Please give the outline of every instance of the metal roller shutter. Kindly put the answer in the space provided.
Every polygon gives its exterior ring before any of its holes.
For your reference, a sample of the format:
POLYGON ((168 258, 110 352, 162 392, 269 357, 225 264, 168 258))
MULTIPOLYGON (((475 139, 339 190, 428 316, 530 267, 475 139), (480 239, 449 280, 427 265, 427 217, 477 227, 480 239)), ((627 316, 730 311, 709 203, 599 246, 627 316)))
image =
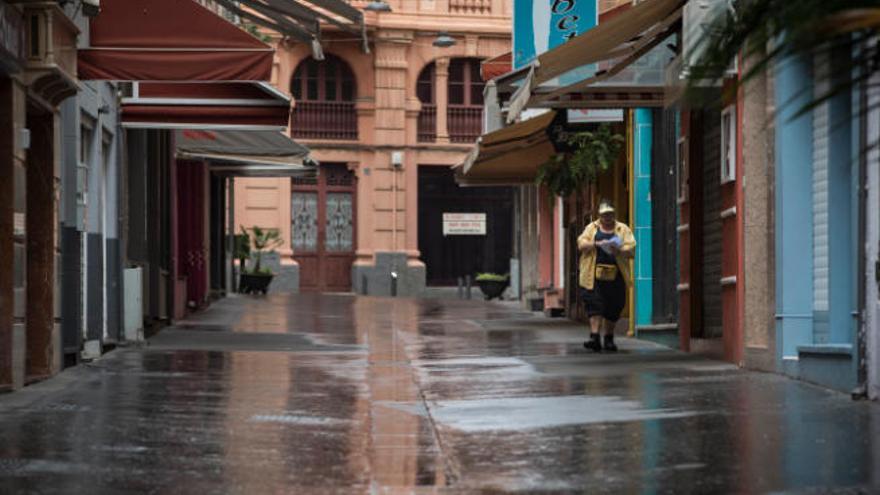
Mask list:
POLYGON ((720 166, 721 128, 720 110, 705 110, 703 114, 703 220, 703 248, 702 271, 703 295, 703 338, 720 338, 722 334, 722 298, 720 280, 722 276, 722 222, 720 218, 721 204, 720 166))

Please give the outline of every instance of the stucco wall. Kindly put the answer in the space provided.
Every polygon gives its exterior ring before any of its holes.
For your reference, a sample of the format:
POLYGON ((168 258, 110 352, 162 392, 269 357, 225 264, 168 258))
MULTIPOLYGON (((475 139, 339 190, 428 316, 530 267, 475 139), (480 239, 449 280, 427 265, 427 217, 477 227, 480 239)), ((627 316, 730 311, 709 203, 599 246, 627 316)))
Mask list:
MULTIPOLYGON (((774 319, 775 295, 774 226, 774 125, 773 116, 774 107, 772 73, 768 71, 753 78, 743 89, 742 144, 743 153, 744 211, 744 235, 745 307, 743 323, 746 367, 767 370, 775 370, 775 324, 774 319)), ((748 60, 743 70, 747 71, 750 65, 748 60)))

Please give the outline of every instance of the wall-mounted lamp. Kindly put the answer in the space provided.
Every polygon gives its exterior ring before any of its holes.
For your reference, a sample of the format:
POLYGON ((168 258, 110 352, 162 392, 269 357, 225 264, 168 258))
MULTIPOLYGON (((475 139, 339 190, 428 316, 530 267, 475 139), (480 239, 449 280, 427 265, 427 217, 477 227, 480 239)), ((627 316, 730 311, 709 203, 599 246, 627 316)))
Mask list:
POLYGON ((433 41, 432 45, 436 47, 443 48, 447 48, 455 45, 456 43, 455 39, 450 36, 448 32, 443 31, 438 33, 437 38, 433 41))
POLYGON ((391 12, 392 10, 390 6, 386 1, 382 0, 373 0, 364 8, 366 11, 377 12, 391 12))
POLYGON ((81 6, 83 15, 87 17, 94 17, 100 14, 100 0, 82 0, 81 6))

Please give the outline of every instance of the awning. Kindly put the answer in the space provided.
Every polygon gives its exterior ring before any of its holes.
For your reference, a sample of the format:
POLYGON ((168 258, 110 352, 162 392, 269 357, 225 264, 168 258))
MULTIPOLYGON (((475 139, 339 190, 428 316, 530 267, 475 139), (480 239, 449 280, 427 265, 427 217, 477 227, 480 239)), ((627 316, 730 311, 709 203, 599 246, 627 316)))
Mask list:
POLYGON ((89 47, 78 50, 78 73, 81 80, 154 81, 268 81, 271 77, 273 49, 246 32, 192 0, 101 0, 101 13, 89 21, 89 47))
MULTIPOLYGON (((583 98, 581 93, 587 89, 601 84, 605 92, 621 94, 626 96, 611 98, 618 107, 662 106, 663 100, 665 58, 671 60, 673 53, 664 53, 665 47, 657 46, 676 31, 681 20, 683 0, 645 0, 565 43, 539 56, 527 71, 521 69, 516 75, 521 81, 510 103, 508 121, 513 122, 524 108, 534 106, 561 107, 552 101, 570 95, 577 96, 566 100, 566 106, 574 108, 598 108, 613 106, 595 98, 583 98), (576 83, 561 87, 554 86, 542 87, 544 83, 550 83, 570 72, 597 63, 596 71, 576 83), (641 71, 642 61, 649 59, 660 62, 650 69, 658 74, 652 78, 642 78, 637 74, 624 74, 635 65, 641 71)), ((504 84, 509 84, 512 77, 503 76, 504 84)))
POLYGON ((512 52, 507 52, 497 56, 486 60, 481 63, 481 77, 483 81, 488 81, 502 75, 506 74, 512 70, 512 52))
POLYGON ((288 0, 214 0, 233 13, 256 24, 298 41, 312 43, 313 57, 323 60, 323 52, 320 45, 321 34, 320 29, 321 22, 330 24, 344 31, 360 37, 364 51, 368 51, 366 32, 362 11, 341 0, 302 0, 298 1, 288 0))
POLYGON ((131 95, 122 99, 122 126, 130 128, 183 129, 246 130, 265 130, 280 131, 285 129, 289 123, 290 99, 267 83, 137 83, 132 84, 131 95))
POLYGON ((547 130, 556 118, 556 112, 551 111, 482 136, 464 162, 456 168, 456 181, 461 185, 510 185, 534 183, 539 167, 548 161, 556 152, 547 130))
POLYGON ((309 157, 309 150, 280 132, 266 131, 226 131, 180 130, 175 133, 176 153, 178 158, 210 161, 209 170, 220 175, 239 176, 313 176, 316 172, 315 164, 309 157))

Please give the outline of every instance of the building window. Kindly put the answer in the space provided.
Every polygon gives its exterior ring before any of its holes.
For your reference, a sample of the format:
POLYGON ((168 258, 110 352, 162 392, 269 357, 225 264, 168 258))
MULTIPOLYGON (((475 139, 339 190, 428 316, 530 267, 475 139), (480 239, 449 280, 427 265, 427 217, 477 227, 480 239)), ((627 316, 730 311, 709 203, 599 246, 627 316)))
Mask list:
POLYGON ((437 135, 436 94, 435 82, 436 78, 436 67, 435 63, 431 63, 422 70, 418 78, 416 88, 416 93, 421 103, 421 109, 418 120, 418 142, 435 142, 437 135))
POLYGON ((292 115, 292 136, 309 139, 330 139, 357 140, 357 116, 355 106, 356 82, 351 68, 342 59, 328 54, 322 62, 310 58, 300 63, 295 72, 291 82, 291 90, 296 103, 292 115))
POLYGON ((480 136, 482 129, 483 95, 483 89, 485 85, 481 78, 480 69, 480 59, 458 58, 451 61, 449 67, 448 90, 448 98, 449 106, 447 111, 450 140, 454 142, 473 142, 480 136))
POLYGON ((721 116, 721 184, 728 183, 736 180, 736 136, 737 131, 736 124, 736 107, 732 105, 723 110, 721 116))

